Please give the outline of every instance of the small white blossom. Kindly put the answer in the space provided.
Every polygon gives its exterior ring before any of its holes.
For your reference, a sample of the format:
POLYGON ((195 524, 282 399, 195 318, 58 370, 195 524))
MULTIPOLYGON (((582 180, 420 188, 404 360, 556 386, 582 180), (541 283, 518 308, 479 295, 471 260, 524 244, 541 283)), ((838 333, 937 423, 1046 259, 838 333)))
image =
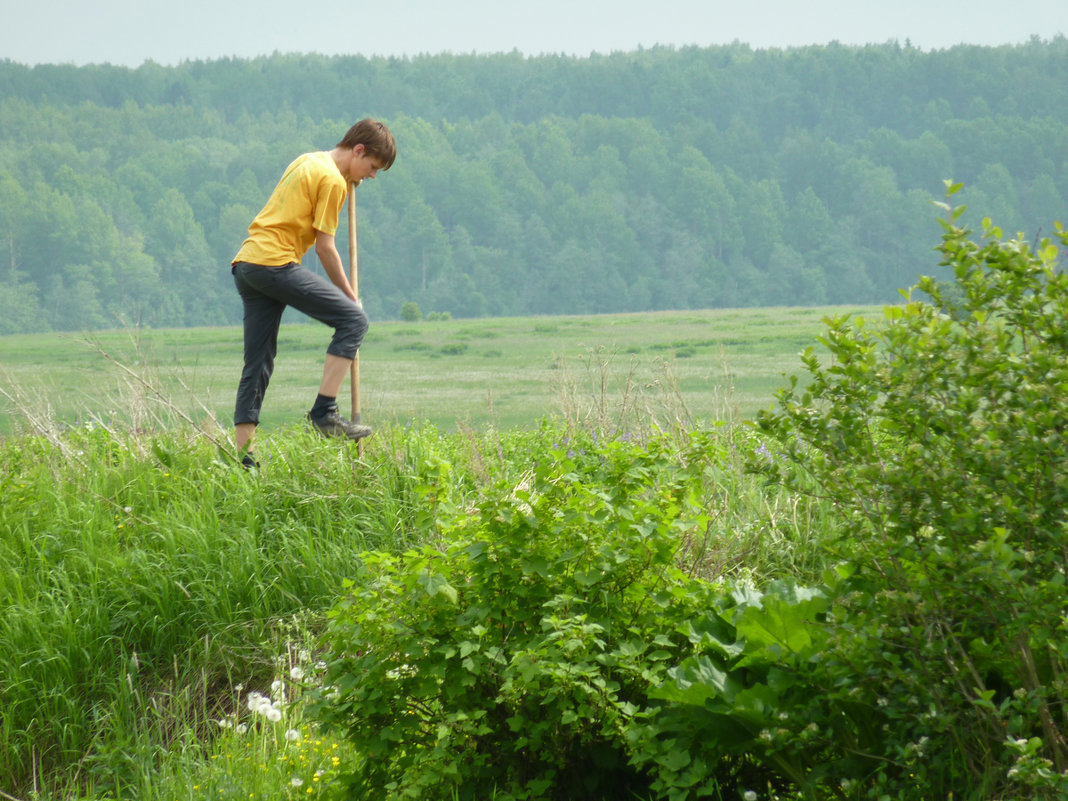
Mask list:
POLYGON ((271 683, 271 691, 272 695, 276 695, 282 691, 284 687, 284 681, 278 679, 271 683))
POLYGON ((293 680, 298 681, 303 680, 304 675, 303 669, 298 666, 293 666, 290 671, 290 676, 293 680))
POLYGON ((236 729, 237 733, 242 735, 246 733, 248 729, 247 725, 243 723, 237 725, 236 729))
POLYGON ((297 742, 300 738, 300 734, 298 730, 294 729, 290 729, 286 731, 285 736, 286 740, 290 742, 297 742))
POLYGON ((281 711, 273 707, 271 707, 265 714, 268 720, 272 722, 279 722, 282 716, 281 711))
POLYGON ((303 781, 301 778, 294 776, 291 780, 291 785, 294 787, 299 787, 303 785, 303 781))
POLYGON ((757 793, 752 790, 748 790, 744 792, 743 797, 744 801, 756 801, 757 797, 757 793))

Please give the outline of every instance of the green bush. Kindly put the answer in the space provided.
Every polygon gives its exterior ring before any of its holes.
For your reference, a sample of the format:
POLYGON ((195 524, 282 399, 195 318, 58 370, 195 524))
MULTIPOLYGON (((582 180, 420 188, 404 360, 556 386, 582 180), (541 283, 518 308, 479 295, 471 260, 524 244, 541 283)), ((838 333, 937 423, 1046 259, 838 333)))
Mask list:
POLYGON ((654 760, 633 761, 628 729, 670 667, 691 651, 685 620, 702 617, 711 602, 711 586, 683 574, 675 567, 676 551, 689 534, 707 526, 702 498, 704 470, 723 453, 704 435, 695 435, 687 453, 674 453, 662 439, 649 445, 574 443, 542 460, 525 482, 502 489, 441 532, 448 548, 426 547, 399 557, 365 553, 362 574, 348 586, 348 597, 334 610, 326 641, 333 656, 327 674, 328 691, 315 708, 320 720, 341 729, 363 758, 351 771, 352 797, 447 799, 621 798, 647 795, 655 778, 654 760))
MULTIPOLYGON (((963 210, 946 204, 945 232, 939 249, 955 280, 922 279, 903 305, 887 308, 885 322, 875 327, 858 318, 830 318, 823 341, 832 357, 821 361, 811 349, 802 357, 811 380, 803 389, 796 381, 780 393, 778 409, 761 414, 759 424, 799 472, 779 471, 774 460, 762 465, 800 488, 799 474, 839 508, 841 538, 837 552, 858 569, 835 603, 835 638, 811 678, 828 689, 828 701, 878 710, 878 743, 869 760, 867 786, 873 797, 916 798, 953 788, 959 798, 1064 798, 1068 765, 1068 628, 1065 569, 1068 552, 1068 464, 1068 277, 1058 266, 1058 247, 1046 240, 1033 247, 1018 239, 1006 240, 987 219, 978 244, 957 222, 963 210)), ((1068 245, 1068 237, 1058 224, 1057 239, 1068 245)))
POLYGON ((417 303, 409 301, 402 304, 400 312, 402 320, 406 322, 420 322, 423 318, 422 311, 417 303))

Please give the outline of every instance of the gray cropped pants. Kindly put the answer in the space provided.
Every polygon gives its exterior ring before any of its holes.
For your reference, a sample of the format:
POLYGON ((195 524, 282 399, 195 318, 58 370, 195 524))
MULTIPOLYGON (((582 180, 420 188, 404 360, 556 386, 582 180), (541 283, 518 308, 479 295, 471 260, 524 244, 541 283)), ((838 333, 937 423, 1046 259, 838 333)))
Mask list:
POLYGON ((236 398, 234 424, 258 423, 265 393, 273 371, 279 327, 284 309, 289 306, 333 328, 334 334, 326 353, 349 359, 354 358, 368 329, 368 319, 361 306, 355 303, 332 283, 295 263, 276 268, 237 261, 232 270, 236 287, 242 299, 244 310, 244 365, 236 398))

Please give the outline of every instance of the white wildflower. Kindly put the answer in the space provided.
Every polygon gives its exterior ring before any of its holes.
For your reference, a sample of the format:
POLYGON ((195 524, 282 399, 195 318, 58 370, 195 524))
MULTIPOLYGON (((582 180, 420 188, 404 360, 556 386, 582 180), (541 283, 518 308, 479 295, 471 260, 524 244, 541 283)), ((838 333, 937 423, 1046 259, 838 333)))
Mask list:
POLYGON ((272 707, 264 714, 270 722, 279 722, 282 717, 281 711, 276 708, 272 707))
POLYGON ((752 790, 748 790, 744 792, 743 797, 744 801, 756 801, 757 797, 757 793, 752 790))
POLYGON ((247 725, 243 723, 237 725, 236 730, 237 733, 242 735, 246 733, 248 729, 247 725))
POLYGON ((291 785, 294 787, 300 787, 303 785, 303 781, 301 778, 294 776, 291 780, 291 785))
POLYGON ((295 681, 301 681, 304 677, 304 673, 301 667, 297 666, 293 666, 290 671, 290 677, 295 681))
POLYGON ((294 729, 290 729, 286 731, 285 736, 286 740, 290 742, 297 742, 300 738, 300 734, 298 730, 294 729))

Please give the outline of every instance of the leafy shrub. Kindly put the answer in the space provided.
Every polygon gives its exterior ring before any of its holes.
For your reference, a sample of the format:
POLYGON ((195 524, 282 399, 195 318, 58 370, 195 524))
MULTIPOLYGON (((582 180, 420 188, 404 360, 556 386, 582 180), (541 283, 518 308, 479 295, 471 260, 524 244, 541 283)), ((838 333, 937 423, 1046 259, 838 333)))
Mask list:
POLYGON ((420 322, 423 318, 422 311, 417 303, 410 301, 402 304, 400 312, 402 320, 406 322, 420 322))
POLYGON ((684 621, 702 617, 711 600, 711 588, 675 568, 676 550, 689 532, 707 526, 702 500, 704 470, 722 452, 704 435, 696 435, 687 454, 673 453, 662 439, 643 448, 618 442, 559 451, 537 465, 525 483, 504 488, 443 530, 446 550, 427 547, 398 557, 365 553, 362 571, 333 613, 326 640, 332 655, 325 683, 331 687, 315 708, 322 721, 342 729, 362 758, 351 772, 352 798, 621 798, 648 791, 654 778, 655 754, 639 767, 625 733, 669 668, 691 651, 684 621))
POLYGON ((764 590, 740 584, 714 601, 706 613, 684 624, 694 652, 668 671, 668 680, 649 692, 653 701, 637 718, 629 733, 637 762, 657 772, 651 789, 672 801, 710 797, 742 797, 770 789, 784 797, 795 790, 812 790, 837 769, 856 769, 845 747, 856 742, 855 720, 837 710, 832 715, 822 702, 822 689, 813 682, 814 669, 831 638, 824 623, 831 595, 822 590, 801 587, 785 582, 774 582, 764 590))
MULTIPOLYGON (((884 325, 870 327, 863 319, 833 318, 823 339, 833 358, 824 365, 811 349, 802 358, 812 381, 803 389, 795 382, 780 393, 778 409, 760 415, 759 426, 778 440, 790 461, 841 511, 840 555, 859 568, 835 606, 839 625, 830 655, 817 666, 833 700, 880 710, 879 747, 870 762, 870 789, 876 796, 912 798, 953 788, 962 797, 1064 798, 1068 766, 1068 632, 1065 573, 1068 550, 1068 455, 1068 276, 1057 267, 1058 247, 1045 240, 1034 249, 1018 239, 1008 240, 986 219, 979 244, 957 222, 963 210, 948 204, 940 252, 955 276, 951 284, 924 277, 903 305, 886 309, 884 325)), ((1068 245, 1068 237, 1058 225, 1056 238, 1068 245)), ((801 484, 782 471, 779 478, 801 484)))

